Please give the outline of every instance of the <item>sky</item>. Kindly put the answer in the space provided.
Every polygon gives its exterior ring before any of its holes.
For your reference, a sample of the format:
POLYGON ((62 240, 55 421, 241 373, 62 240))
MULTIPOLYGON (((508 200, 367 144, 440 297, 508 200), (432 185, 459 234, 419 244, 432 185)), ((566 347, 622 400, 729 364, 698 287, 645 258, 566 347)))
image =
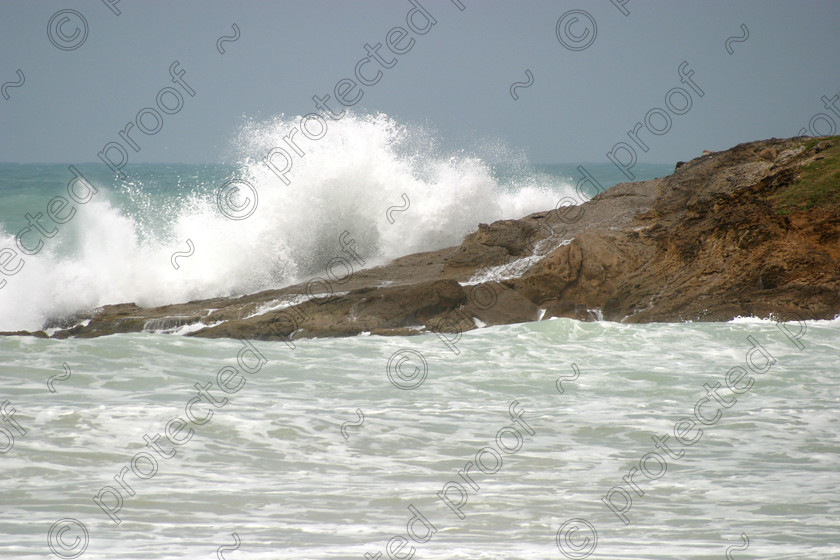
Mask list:
POLYGON ((94 163, 109 143, 120 143, 131 162, 196 163, 232 162, 234 141, 246 122, 318 112, 325 118, 346 108, 360 114, 383 112, 402 123, 429 126, 443 146, 459 151, 494 142, 524 154, 532 163, 631 161, 670 163, 756 139, 797 136, 804 127, 811 134, 828 134, 840 127, 840 117, 820 101, 840 94, 840 2, 741 0, 737 2, 568 1, 423 0, 361 1, 180 1, 118 0, 0 1, 0 162, 94 163), (324 100, 319 110, 313 96, 324 100))

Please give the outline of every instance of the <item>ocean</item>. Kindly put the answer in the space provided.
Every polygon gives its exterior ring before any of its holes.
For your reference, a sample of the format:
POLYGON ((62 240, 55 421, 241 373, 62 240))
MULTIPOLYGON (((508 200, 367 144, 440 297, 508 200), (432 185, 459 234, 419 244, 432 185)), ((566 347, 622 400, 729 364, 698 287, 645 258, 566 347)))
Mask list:
MULTIPOLYGON (((3 558, 166 559, 523 559, 545 558, 641 559, 840 558, 839 320, 777 322, 743 317, 728 323, 621 324, 560 319, 484 328, 464 333, 454 348, 434 335, 299 340, 293 349, 282 342, 201 339, 151 332, 81 340, 0 337, 0 552, 3 558)), ((128 164, 121 180, 100 164, 0 164, 0 331, 35 330, 73 321, 73 314, 110 303, 164 304, 275 288, 316 275, 334 254, 339 233, 348 231, 370 266, 409 253, 455 245, 481 222, 512 218, 590 197, 624 179, 611 163, 536 164, 493 142, 454 153, 437 146, 428 132, 383 118, 348 117, 296 162, 288 186, 260 160, 282 137, 289 120, 255 124, 243 132, 234 164, 128 164), (582 167, 599 182, 583 181, 582 167)), ((673 165, 636 165, 639 179, 668 175, 673 165)))

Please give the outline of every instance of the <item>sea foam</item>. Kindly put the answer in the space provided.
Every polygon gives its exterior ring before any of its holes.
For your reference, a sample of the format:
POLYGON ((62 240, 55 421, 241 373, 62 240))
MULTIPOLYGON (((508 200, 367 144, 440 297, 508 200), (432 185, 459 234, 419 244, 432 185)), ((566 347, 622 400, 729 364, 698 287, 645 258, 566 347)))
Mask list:
MULTIPOLYGON (((25 256, 25 266, 0 292, 0 330, 39 329, 47 321, 106 304, 129 302, 150 306, 275 288, 319 274, 330 260, 341 255, 340 235, 345 231, 366 266, 411 253, 456 245, 479 224, 553 208, 563 196, 573 196, 573 186, 562 179, 528 171, 496 179, 491 165, 520 158, 484 146, 469 152, 446 153, 435 145, 433 133, 421 126, 402 124, 385 115, 349 115, 331 122, 325 137, 312 141, 300 135, 294 138, 304 155, 295 154, 287 186, 263 161, 273 147, 289 147, 284 138, 301 118, 283 116, 243 124, 232 143, 239 184, 248 183, 254 191, 234 193, 241 203, 256 192, 257 207, 247 219, 232 220, 219 210, 217 189, 190 189, 189 179, 177 181, 184 190, 174 204, 150 199, 128 211, 112 195, 126 188, 118 179, 112 184, 95 184, 100 191, 89 204, 79 206, 77 215, 34 256, 25 256), (165 225, 150 228, 147 212, 166 216, 165 225), (187 251, 187 239, 194 245, 194 254, 172 260, 174 253, 187 251)), ((0 246, 15 247, 14 232, 3 231, 0 246)), ((138 197, 147 195, 134 185, 138 197)))

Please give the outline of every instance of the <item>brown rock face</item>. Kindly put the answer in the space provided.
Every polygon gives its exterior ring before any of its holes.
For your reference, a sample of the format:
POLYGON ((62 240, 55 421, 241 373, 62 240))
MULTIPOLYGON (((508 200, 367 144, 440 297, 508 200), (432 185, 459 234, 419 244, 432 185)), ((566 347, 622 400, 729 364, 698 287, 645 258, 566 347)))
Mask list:
MULTIPOLYGON (((813 318, 832 318, 840 312, 840 206, 835 202, 787 214, 775 196, 796 183, 800 168, 813 162, 824 145, 821 141, 808 150, 804 139, 766 141, 738 146, 728 151, 704 156, 679 167, 672 176, 658 181, 651 204, 615 231, 599 228, 588 230, 554 252, 510 285, 539 305, 548 307, 546 315, 585 318, 580 309, 600 308, 605 319, 635 322, 696 320, 728 320, 736 316, 783 317, 796 313, 813 318)), ((587 203, 593 205, 620 194, 619 185, 587 203)), ((834 187, 840 193, 840 179, 834 187)))
POLYGON ((534 240, 538 235, 539 229, 537 225, 521 220, 502 220, 489 225, 480 223, 477 231, 466 236, 462 244, 447 262, 445 267, 446 271, 465 270, 474 270, 484 267, 498 266, 506 263, 513 257, 522 257, 530 255, 533 250, 534 240))
POLYGON ((482 224, 457 247, 402 257, 384 266, 358 271, 340 285, 344 294, 312 293, 310 285, 302 284, 235 298, 220 298, 147 309, 131 304, 113 305, 44 326, 57 329, 52 337, 91 337, 121 332, 170 331, 187 326, 192 336, 286 340, 310 337, 374 334, 454 333, 482 326, 563 317, 634 322, 701 320, 714 321, 743 316, 790 318, 832 318, 840 314, 840 137, 824 139, 799 138, 753 142, 680 163, 670 177, 643 182, 619 184, 578 207, 563 207, 514 220, 482 224))
POLYGON ((216 326, 200 330, 194 335, 213 338, 233 337, 263 340, 290 340, 296 337, 347 336, 376 331, 380 334, 388 334, 392 330, 398 330, 400 335, 411 328, 432 330, 434 323, 458 306, 466 302, 467 296, 459 283, 453 280, 439 280, 420 284, 378 288, 367 287, 352 291, 346 295, 315 298, 294 306, 246 319, 228 321, 216 326))

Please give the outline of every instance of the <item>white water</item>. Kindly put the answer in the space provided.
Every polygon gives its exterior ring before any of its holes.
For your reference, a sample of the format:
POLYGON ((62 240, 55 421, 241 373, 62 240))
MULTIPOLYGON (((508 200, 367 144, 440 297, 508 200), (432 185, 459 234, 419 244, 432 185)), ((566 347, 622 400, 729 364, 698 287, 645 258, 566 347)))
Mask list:
MULTIPOLYGON (((25 435, 0 421, 15 437, 14 447, 0 456, 0 558, 49 558, 48 530, 59 519, 72 518, 85 526, 89 539, 82 560, 143 559, 216 559, 219 546, 234 546, 233 532, 242 540, 238 550, 225 552, 226 560, 359 559, 382 552, 392 537, 405 535, 412 504, 440 531, 425 543, 413 542, 416 560, 565 560, 556 544, 557 531, 570 519, 586 519, 598 531, 593 560, 724 560, 731 546, 733 560, 761 558, 823 560, 840 558, 840 393, 840 320, 810 322, 804 334, 792 323, 788 332, 800 338, 801 350, 771 321, 630 325, 559 319, 469 331, 457 343, 458 355, 433 335, 301 340, 293 350, 281 342, 253 342, 268 361, 255 373, 244 373, 240 391, 225 395, 216 382, 222 367, 235 367, 242 342, 141 334, 63 341, 0 336, 0 403, 7 398, 25 435), (680 445, 672 434, 676 421, 694 415, 695 404, 734 367, 743 367, 755 384, 742 394, 719 391, 731 406, 704 403, 704 415, 723 414, 692 446, 680 445), (209 394, 229 401, 218 409, 198 402, 194 414, 215 413, 186 444, 174 446, 162 437, 159 448, 177 455, 165 460, 145 445, 143 434, 153 437, 197 395, 195 384, 212 384, 209 394), (659 451, 668 468, 657 480, 638 472, 633 479, 645 495, 634 495, 626 526, 599 500, 613 487, 629 488, 622 478, 655 448, 651 435, 670 435, 670 450, 685 454, 676 460, 659 451), (124 497, 118 526, 91 499, 142 452, 156 458, 158 473, 143 480, 130 471, 124 478, 137 495, 124 497), (456 474, 485 446, 499 451, 498 431, 513 426, 523 439, 519 451, 500 453, 504 461, 496 473, 471 469, 477 492, 456 474), (405 352, 404 382, 424 358, 428 374, 414 390, 398 389, 385 372, 395 352, 405 352), (469 491, 461 520, 436 495, 451 480, 469 491), (761 374, 761 356, 747 363, 751 335, 777 362, 761 374), (533 434, 512 421, 509 408, 515 400, 533 434), (744 551, 739 534, 749 535, 749 548, 744 551)), ((76 524, 63 539, 66 556, 81 550, 83 535, 76 524)), ((513 449, 515 431, 507 430, 504 443, 513 449)), ((135 469, 148 474, 151 465, 140 460, 135 469)), ((582 544, 585 530, 571 540, 582 544)), ((655 474, 656 460, 646 465, 655 474)))
MULTIPOLYGON (((563 196, 572 196, 572 188, 562 180, 545 176, 521 177, 508 184, 498 184, 485 161, 467 154, 442 154, 434 146, 429 133, 421 128, 402 125, 385 116, 349 116, 330 124, 326 136, 314 142, 299 134, 294 138, 306 155, 295 157, 288 187, 261 161, 277 145, 291 151, 283 140, 300 118, 280 118, 244 125, 233 147, 240 163, 238 180, 245 180, 258 192, 258 203, 249 218, 234 221, 220 212, 215 193, 185 192, 174 207, 163 208, 153 199, 147 200, 143 211, 167 216, 166 228, 148 229, 148 216, 128 214, 108 199, 113 186, 96 185, 100 192, 86 205, 77 207, 78 214, 35 256, 25 257, 25 267, 0 292, 0 330, 39 329, 45 320, 109 303, 134 302, 146 306, 243 293, 279 286, 320 273, 332 258, 344 256, 339 238, 345 230, 366 265, 406 254, 459 244, 479 224, 553 208, 563 196), (170 262, 173 253, 188 251, 187 239, 194 244, 194 255, 179 258, 177 271, 170 262)), ((243 186, 231 201, 242 206, 253 193, 243 186)), ((0 246, 15 247, 12 232, 4 232, 0 246)), ((339 276, 347 270, 337 266, 339 276)))

